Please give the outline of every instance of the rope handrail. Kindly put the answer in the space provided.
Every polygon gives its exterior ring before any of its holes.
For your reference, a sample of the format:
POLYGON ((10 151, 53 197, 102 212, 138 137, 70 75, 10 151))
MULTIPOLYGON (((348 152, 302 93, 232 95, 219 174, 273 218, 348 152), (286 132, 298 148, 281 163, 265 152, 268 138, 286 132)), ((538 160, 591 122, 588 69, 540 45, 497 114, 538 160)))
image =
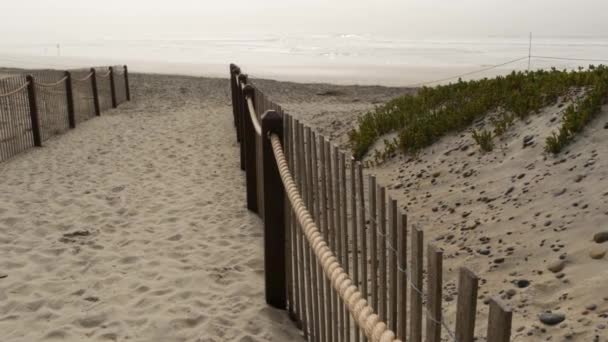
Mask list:
POLYGON ((325 241, 311 215, 306 207, 291 175, 283 152, 283 148, 279 137, 275 134, 271 134, 270 138, 273 152, 284 188, 292 208, 295 212, 301 228, 326 275, 342 300, 347 306, 350 313, 355 320, 358 326, 372 342, 400 342, 395 336, 394 332, 388 328, 387 324, 380 319, 363 295, 342 267, 334 254, 325 241))
POLYGON ((87 76, 81 79, 73 78, 73 81, 82 82, 88 81, 92 76, 93 74, 93 72, 90 72, 87 76))
POLYGON ((9 92, 4 94, 0 94, 0 98, 2 98, 10 96, 15 94, 26 88, 29 84, 29 81, 26 81, 25 83, 16 89, 13 90, 9 92))
POLYGON ((261 126, 258 119, 256 114, 255 109, 252 98, 250 96, 246 96, 247 106, 248 104, 248 109, 254 129, 258 136, 261 136, 261 126))
POLYGON ((109 76, 111 73, 111 71, 106 72, 108 73, 102 74, 98 74, 97 77, 105 78, 109 76))
POLYGON ((52 83, 46 83, 35 81, 34 83, 39 86, 44 87, 53 87, 58 85, 64 82, 67 78, 67 76, 64 76, 64 77, 56 82, 52 83))

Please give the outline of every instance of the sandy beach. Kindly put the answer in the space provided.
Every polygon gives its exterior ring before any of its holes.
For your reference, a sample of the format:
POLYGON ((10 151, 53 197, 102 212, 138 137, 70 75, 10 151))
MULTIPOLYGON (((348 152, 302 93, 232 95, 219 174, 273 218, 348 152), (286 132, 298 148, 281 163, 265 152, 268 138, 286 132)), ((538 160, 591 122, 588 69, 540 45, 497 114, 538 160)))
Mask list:
MULTIPOLYGON (((33 150, 0 164, 0 326, 4 341, 56 340, 61 341, 103 340, 164 341, 300 341, 300 333, 282 312, 269 309, 263 301, 262 222, 245 209, 244 175, 239 168, 227 79, 133 74, 133 101, 50 141, 43 148, 33 150)), ((369 169, 408 213, 411 224, 424 228, 427 239, 445 250, 444 307, 449 326, 454 324, 457 267, 465 264, 481 276, 476 335, 484 342, 487 317, 486 299, 497 294, 514 309, 513 341, 607 341, 608 301, 606 245, 593 242, 595 234, 607 231, 608 193, 606 168, 608 113, 606 109, 559 159, 542 155, 543 139, 556 127, 563 106, 554 106, 524 122, 519 122, 491 153, 481 154, 468 133, 451 135, 422 151, 418 158, 398 156, 369 169), (556 326, 542 325, 537 315, 548 310, 566 315, 565 321, 556 326), (532 145, 521 147, 525 136, 534 136, 532 145)), ((413 89, 372 86, 341 86, 252 79, 272 100, 347 150, 349 131, 356 125, 356 116, 413 89)), ((474 127, 483 127, 488 122, 477 122, 474 127)))
POLYGON ((3 342, 62 341, 283 341, 298 340, 299 332, 283 313, 265 306, 263 291, 263 248, 261 221, 245 209, 244 177, 240 170, 226 80, 160 76, 132 75, 133 101, 81 125, 76 129, 48 141, 43 148, 31 150, 0 165, 0 338, 3 342))
MULTIPOLYGON (((608 236, 608 174, 605 157, 608 153, 608 105, 604 105, 602 111, 567 150, 555 157, 543 153, 544 139, 559 127, 562 114, 570 100, 563 100, 524 121, 518 121, 497 143, 497 147, 490 153, 482 153, 471 137, 471 128, 492 127, 488 119, 477 122, 465 132, 450 134, 424 150, 416 157, 399 154, 383 163, 367 169, 366 174, 375 174, 379 183, 388 187, 387 194, 398 201, 412 226, 423 228, 426 240, 444 249, 444 312, 449 326, 455 323, 458 268, 465 265, 481 277, 479 297, 476 335, 485 341, 489 297, 498 296, 514 310, 512 341, 608 341, 608 246, 602 236, 608 236), (539 316, 548 312, 566 317, 559 325, 551 326, 541 323, 539 316)), ((348 132, 355 126, 358 115, 391 98, 413 90, 404 88, 342 87, 285 84, 277 88, 272 81, 261 81, 261 87, 288 110, 348 150, 348 132), (336 96, 318 96, 329 90, 336 96)), ((381 150, 382 142, 373 147, 381 150)))

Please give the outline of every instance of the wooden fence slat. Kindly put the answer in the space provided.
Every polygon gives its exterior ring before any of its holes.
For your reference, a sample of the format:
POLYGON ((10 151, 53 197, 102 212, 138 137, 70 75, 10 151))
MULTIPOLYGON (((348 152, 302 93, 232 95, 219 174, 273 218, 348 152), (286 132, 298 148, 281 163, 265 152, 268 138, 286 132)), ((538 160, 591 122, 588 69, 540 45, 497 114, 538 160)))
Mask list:
POLYGON ((428 286, 427 309, 426 334, 426 342, 441 342, 441 326, 442 314, 441 310, 442 298, 442 266, 443 252, 432 244, 427 247, 428 269, 428 286))
POLYGON ((473 342, 476 316, 476 310, 478 286, 478 277, 466 267, 461 267, 459 274, 458 296, 456 320, 456 332, 455 330, 456 339, 460 342, 473 342))
MULTIPOLYGON (((309 328, 312 332, 313 337, 312 341, 318 341, 319 333, 318 297, 317 286, 317 266, 316 257, 309 243, 307 242, 308 255, 309 283, 309 319, 311 327, 309 328)), ((314 196, 313 169, 312 144, 313 137, 311 128, 307 126, 305 131, 306 133, 306 149, 305 153, 307 176, 307 182, 308 202, 307 207, 313 218, 316 222, 316 213, 314 209, 314 204, 315 200, 314 196)))
MULTIPOLYGON (((304 300, 302 283, 303 281, 302 258, 301 237, 299 223, 295 221, 294 233, 296 254, 295 261, 296 270, 295 271, 295 290, 298 304, 297 309, 298 324, 301 330, 304 326, 303 322, 304 312, 304 300)), ((295 172, 294 174, 296 186, 300 189, 302 188, 301 181, 300 136, 299 125, 300 125, 298 120, 294 120, 293 124, 294 136, 294 158, 295 172)))
MULTIPOLYGON (((364 188, 363 167, 361 163, 357 162, 358 187, 359 207, 359 232, 361 248, 360 251, 361 279, 361 289, 364 299, 369 300, 368 291, 368 273, 367 244, 368 236, 367 238, 366 224, 364 188)), ((362 332, 361 334, 363 342, 367 340, 366 336, 362 332)))
MULTIPOLYGON (((340 172, 341 204, 341 219, 342 237, 341 241, 342 249, 342 265, 346 272, 350 274, 351 273, 349 258, 349 238, 348 215, 348 198, 347 193, 348 189, 347 185, 346 168, 346 158, 344 153, 340 150, 339 154, 340 172)), ((345 335, 345 341, 350 342, 351 335, 350 330, 350 319, 351 317, 346 304, 344 304, 342 311, 343 330, 345 335)))
MULTIPOLYGON (((350 186, 351 202, 350 200, 352 235, 352 276, 355 284, 359 289, 361 286, 359 276, 359 250, 358 231, 357 202, 356 173, 356 164, 354 158, 350 157, 350 186)), ((360 330, 354 322, 354 342, 360 342, 360 330)))
POLYGON ((368 192, 369 190, 369 197, 368 195, 370 205, 369 209, 370 217, 369 237, 370 257, 371 261, 370 266, 370 285, 369 285, 371 292, 371 305, 374 310, 378 310, 378 268, 377 245, 377 230, 378 226, 377 222, 377 210, 376 206, 377 192, 376 180, 375 176, 370 175, 368 179, 369 181, 368 192))
POLYGON ((423 253, 423 231, 416 226, 412 231, 411 254, 410 268, 411 270, 411 284, 410 327, 410 337, 409 342, 422 342, 422 311, 423 299, 421 293, 423 289, 423 262, 424 258, 423 253))
POLYGON ((390 229, 389 239, 394 250, 389 248, 389 297, 389 313, 388 317, 390 322, 389 327, 395 332, 397 332, 398 299, 397 296, 398 287, 397 280, 397 255, 399 243, 397 232, 399 219, 398 216, 397 201, 389 197, 389 207, 390 229))
MULTIPOLYGON (((301 286, 301 290, 303 297, 302 303, 303 307, 302 314, 302 324, 305 337, 308 338, 310 331, 310 320, 309 311, 311 306, 310 295, 310 269, 308 245, 301 229, 299 229, 300 240, 302 253, 302 257, 299 261, 302 263, 301 286)), ((300 193, 303 195, 304 203, 307 203, 308 199, 307 195, 308 191, 307 189, 308 185, 306 171, 305 144, 305 132, 303 123, 300 122, 298 126, 299 136, 299 148, 298 155, 301 167, 300 169, 301 187, 300 193)))
POLYGON ((379 244, 378 248, 379 268, 379 305, 378 310, 380 319, 386 322, 387 320, 387 260, 386 256, 387 246, 387 236, 388 236, 386 212, 386 189, 382 186, 378 186, 378 200, 377 198, 379 225, 378 229, 379 233, 379 244))
POLYGON ((398 264, 400 269, 398 271, 398 289, 399 287, 398 295, 398 320, 396 334, 403 341, 405 341, 407 337, 407 299, 408 279, 405 270, 407 266, 407 215, 401 213, 398 227, 399 227, 397 234, 398 236, 398 264))
MULTIPOLYGON (((315 256, 316 279, 317 293, 315 297, 317 301, 317 305, 318 331, 316 341, 325 341, 325 319, 324 306, 326 298, 324 294, 324 275, 321 266, 315 256)), ((315 220, 321 231, 321 199, 322 197, 320 188, 318 156, 317 134, 313 132, 312 137, 312 158, 313 164, 312 168, 313 176, 313 181, 314 193, 313 191, 314 202, 315 220)))
MULTIPOLYGON (((295 312, 296 303, 294 293, 294 255, 295 251, 294 246, 294 218, 289 201, 285 201, 285 207, 287 243, 286 251, 288 258, 288 270, 287 274, 288 284, 288 289, 289 315, 292 320, 297 320, 295 312)), ((286 157, 288 162, 288 166, 292 175, 294 174, 293 155, 292 149, 293 145, 292 117, 286 113, 285 118, 285 142, 286 157)))
MULTIPOLYGON (((328 241, 331 249, 335 251, 336 244, 335 242, 336 238, 335 209, 334 187, 332 161, 332 151, 331 144, 326 139, 325 143, 326 147, 327 187, 327 191, 329 206, 329 237, 328 241)), ((332 324, 332 341, 339 341, 338 324, 339 322, 338 307, 339 309, 337 295, 333 289, 329 289, 332 296, 331 304, 332 324)))
MULTIPOLYGON (((287 297, 288 305, 287 309, 291 318, 293 305, 292 286, 293 286, 291 268, 292 270, 291 239, 291 213, 289 201, 285 201, 284 209, 285 215, 286 245, 287 266, 286 270, 287 288, 287 297)), ((292 170, 291 154, 290 152, 291 138, 289 129, 290 125, 290 115, 284 115, 284 134, 283 132, 284 142, 285 158, 289 169, 292 170)))
MULTIPOLYGON (((336 146, 332 144, 332 155, 334 170, 333 188, 334 198, 334 206, 335 248, 335 252, 338 260, 343 266, 343 255, 342 238, 343 234, 342 219, 342 207, 341 184, 340 176, 341 172, 339 160, 339 152, 336 146)), ((336 310, 338 318, 337 325, 338 323, 338 331, 339 341, 344 341, 344 315, 342 301, 338 298, 336 310)))
POLYGON ((506 307, 496 299, 492 298, 490 302, 487 337, 487 341, 498 342, 509 342, 510 338, 512 322, 512 310, 506 307))

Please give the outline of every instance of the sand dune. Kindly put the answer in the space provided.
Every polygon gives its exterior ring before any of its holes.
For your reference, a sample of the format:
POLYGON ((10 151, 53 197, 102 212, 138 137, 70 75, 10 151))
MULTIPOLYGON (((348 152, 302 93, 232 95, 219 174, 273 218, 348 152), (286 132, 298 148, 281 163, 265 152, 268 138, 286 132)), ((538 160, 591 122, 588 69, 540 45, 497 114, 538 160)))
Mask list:
MULTIPOLYGON (((481 277, 477 334, 481 342, 486 334, 487 306, 483 304, 488 297, 497 295, 514 309, 513 341, 608 341, 608 243, 594 237, 608 234, 608 168, 605 161, 608 151, 608 105, 580 135, 573 144, 557 157, 543 154, 544 139, 559 127, 565 104, 556 104, 524 121, 518 121, 503 138, 496 141, 497 147, 491 153, 481 153, 469 132, 451 134, 421 152, 418 158, 398 156, 365 172, 377 175, 378 182, 388 186, 388 194, 398 201, 409 216, 409 222, 425 229, 425 240, 445 249, 444 306, 448 324, 454 326, 457 271, 463 265, 468 266, 481 277), (552 326, 542 323, 538 316, 549 311, 565 317, 562 323, 552 326)), ((374 107, 373 103, 402 90, 392 88, 326 87, 323 91, 331 90, 342 95, 319 98, 309 86, 293 87, 289 93, 262 81, 271 99, 278 97, 284 108, 322 131, 348 150, 348 129, 356 124, 356 116, 374 107)), ((489 127, 488 122, 476 122, 474 128, 489 127)))
POLYGON ((265 305, 263 293, 262 228, 260 220, 245 209, 244 177, 238 166, 238 151, 233 131, 227 81, 181 77, 132 75, 134 102, 85 123, 64 135, 53 138, 43 148, 32 150, 0 165, 0 341, 7 341, 276 341, 299 340, 299 333, 283 312, 272 310, 265 305))

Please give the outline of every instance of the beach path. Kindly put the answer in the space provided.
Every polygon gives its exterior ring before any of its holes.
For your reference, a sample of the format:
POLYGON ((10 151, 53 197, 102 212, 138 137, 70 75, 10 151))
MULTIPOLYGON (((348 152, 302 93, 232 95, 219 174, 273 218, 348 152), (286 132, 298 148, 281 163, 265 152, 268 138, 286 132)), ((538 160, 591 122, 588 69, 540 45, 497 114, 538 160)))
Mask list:
POLYGON ((239 168, 238 148, 234 132, 227 80, 133 74, 132 80, 133 101, 82 124, 65 134, 45 142, 44 147, 29 151, 0 165, 0 340, 5 342, 58 341, 288 341, 300 339, 300 334, 284 313, 268 307, 264 302, 262 222, 245 208, 244 173, 239 168))

